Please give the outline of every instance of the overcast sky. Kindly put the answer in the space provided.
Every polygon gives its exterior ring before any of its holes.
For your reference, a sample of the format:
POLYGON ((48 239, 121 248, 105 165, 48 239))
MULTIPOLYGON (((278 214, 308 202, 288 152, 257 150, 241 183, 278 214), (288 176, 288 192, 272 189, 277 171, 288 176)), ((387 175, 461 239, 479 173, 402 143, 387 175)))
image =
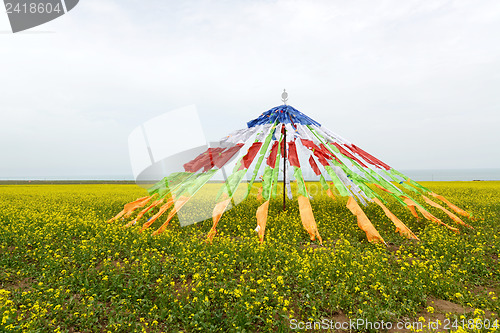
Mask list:
POLYGON ((196 104, 208 141, 219 139, 272 107, 282 104, 279 98, 284 87, 289 93, 289 103, 326 127, 348 139, 397 169, 500 168, 500 1, 236 1, 82 0, 73 10, 58 19, 23 33, 11 34, 7 14, 0 12, 0 178, 70 177, 132 174, 128 153, 128 136, 132 130, 149 119, 180 107, 196 104))

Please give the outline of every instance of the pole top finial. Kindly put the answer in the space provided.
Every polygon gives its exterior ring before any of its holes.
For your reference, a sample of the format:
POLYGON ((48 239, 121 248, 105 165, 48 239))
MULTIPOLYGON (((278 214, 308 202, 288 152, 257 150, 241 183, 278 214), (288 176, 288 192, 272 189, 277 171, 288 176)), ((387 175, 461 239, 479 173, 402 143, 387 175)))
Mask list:
POLYGON ((288 92, 287 94, 286 89, 284 89, 282 94, 281 96, 282 100, 286 106, 286 104, 288 99, 288 92))

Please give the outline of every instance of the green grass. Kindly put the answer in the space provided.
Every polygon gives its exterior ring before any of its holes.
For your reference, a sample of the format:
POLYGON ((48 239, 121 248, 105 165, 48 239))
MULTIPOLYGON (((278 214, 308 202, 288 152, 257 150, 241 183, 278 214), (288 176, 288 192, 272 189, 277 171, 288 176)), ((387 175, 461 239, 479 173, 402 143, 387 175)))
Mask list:
POLYGON ((288 211, 282 212, 281 195, 271 201, 264 244, 260 244, 255 232, 258 201, 251 197, 224 214, 218 225, 218 233, 212 244, 206 244, 206 236, 212 225, 212 219, 182 228, 175 217, 164 234, 156 237, 150 235, 162 222, 165 216, 144 233, 137 233, 137 227, 123 229, 124 222, 105 223, 127 203, 145 194, 145 190, 133 185, 0 185, 0 330, 18 332, 73 332, 134 331, 163 332, 290 331, 290 319, 301 321, 331 319, 361 318, 372 321, 417 320, 435 315, 431 301, 446 301, 463 310, 444 314, 442 318, 497 318, 500 307, 498 299, 500 276, 499 254, 500 244, 500 182, 431 182, 423 184, 474 215, 478 221, 463 218, 474 230, 457 225, 441 211, 422 203, 432 214, 461 231, 457 234, 431 221, 415 219, 407 209, 390 200, 387 206, 420 238, 421 242, 410 241, 394 232, 394 226, 378 206, 371 204, 363 209, 389 246, 368 243, 342 198, 335 201, 320 193, 310 201, 324 246, 311 241, 302 226, 297 201, 288 201, 288 211))

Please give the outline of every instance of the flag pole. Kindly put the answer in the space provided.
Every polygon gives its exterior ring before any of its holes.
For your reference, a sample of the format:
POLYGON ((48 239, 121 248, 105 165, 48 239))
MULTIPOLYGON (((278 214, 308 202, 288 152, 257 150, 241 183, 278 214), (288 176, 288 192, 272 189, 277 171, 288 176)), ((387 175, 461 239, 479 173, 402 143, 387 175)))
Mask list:
POLYGON ((287 156, 286 147, 286 129, 284 124, 283 123, 284 135, 283 155, 284 156, 283 163, 283 211, 287 210, 286 209, 286 193, 285 195, 286 189, 286 160, 287 156))
MULTIPOLYGON (((283 211, 287 210, 286 209, 286 160, 287 156, 286 151, 286 128, 284 123, 283 125, 283 130, 284 136, 283 141, 284 139, 283 150, 283 211)), ((288 99, 288 94, 284 88, 282 95, 281 96, 284 103, 285 106, 288 99)))

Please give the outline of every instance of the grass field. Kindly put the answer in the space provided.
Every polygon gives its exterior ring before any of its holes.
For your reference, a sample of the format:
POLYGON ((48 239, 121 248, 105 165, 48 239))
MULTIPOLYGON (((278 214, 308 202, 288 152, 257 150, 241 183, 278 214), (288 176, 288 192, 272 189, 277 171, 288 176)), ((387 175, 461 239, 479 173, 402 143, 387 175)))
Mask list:
MULTIPOLYGON (((204 242, 212 224, 211 220, 181 228, 175 219, 163 234, 153 238, 151 234, 162 221, 157 221, 151 230, 139 234, 136 227, 124 229, 122 221, 109 224, 105 222, 121 210, 124 204, 146 194, 144 190, 134 185, 0 185, 0 330, 18 332, 133 332, 193 332, 197 331, 286 332, 295 327, 308 327, 306 322, 323 320, 322 324, 355 320, 414 323, 414 331, 421 322, 425 332, 433 321, 440 320, 442 332, 446 322, 453 331, 461 331, 475 319, 492 327, 499 314, 500 268, 500 182, 431 182, 423 184, 474 215, 478 220, 464 219, 474 230, 457 225, 438 209, 425 205, 429 211, 447 223, 460 229, 457 234, 433 222, 415 219, 408 210, 392 201, 387 205, 422 241, 417 243, 401 237, 379 207, 371 204, 364 210, 389 246, 368 243, 364 233, 357 226, 356 217, 345 207, 346 199, 334 200, 318 194, 311 202, 324 246, 311 242, 301 223, 297 203, 290 201, 287 212, 283 212, 280 198, 271 202, 265 242, 261 245, 255 232, 257 200, 252 197, 224 214, 218 226, 218 233, 212 245, 204 242)), ((363 325, 356 330, 371 330, 363 325)))

